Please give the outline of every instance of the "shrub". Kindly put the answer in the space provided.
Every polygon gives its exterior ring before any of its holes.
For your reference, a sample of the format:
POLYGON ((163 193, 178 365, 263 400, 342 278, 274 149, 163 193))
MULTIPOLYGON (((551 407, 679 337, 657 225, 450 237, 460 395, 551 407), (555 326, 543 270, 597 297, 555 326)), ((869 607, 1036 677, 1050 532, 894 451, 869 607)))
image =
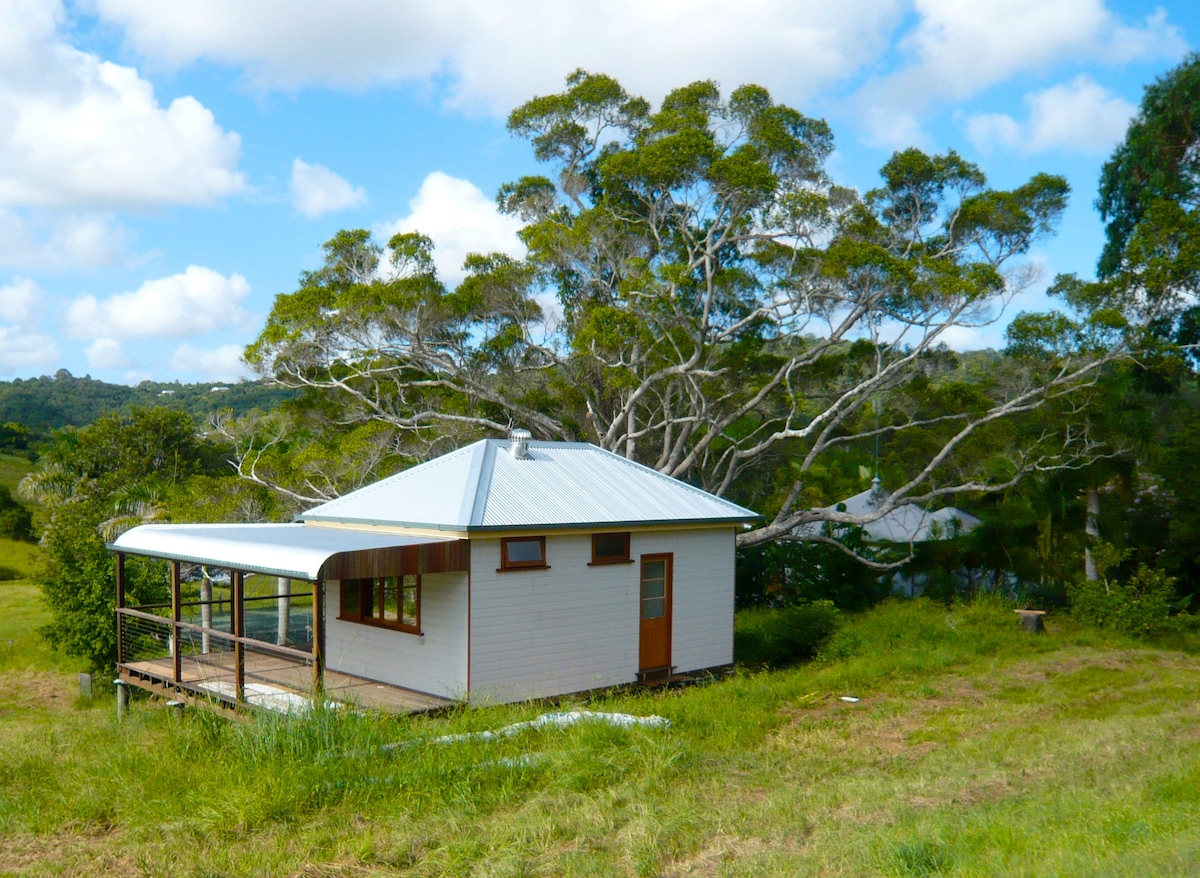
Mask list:
POLYGON ((735 660, 742 664, 757 667, 779 667, 813 657, 822 643, 836 630, 839 612, 830 600, 820 600, 782 609, 752 608, 739 611, 735 618, 735 660))
POLYGON ((1110 628, 1136 635, 1142 635, 1167 626, 1175 590, 1175 579, 1164 572, 1142 564, 1126 583, 1107 577, 1108 570, 1120 562, 1127 554, 1100 543, 1096 548, 1095 555, 1099 579, 1077 582, 1068 586, 1072 613, 1077 619, 1097 626, 1110 628))
POLYGON ((33 539, 32 517, 29 511, 12 497, 11 493, 7 487, 0 485, 0 537, 18 540, 29 540, 33 539))

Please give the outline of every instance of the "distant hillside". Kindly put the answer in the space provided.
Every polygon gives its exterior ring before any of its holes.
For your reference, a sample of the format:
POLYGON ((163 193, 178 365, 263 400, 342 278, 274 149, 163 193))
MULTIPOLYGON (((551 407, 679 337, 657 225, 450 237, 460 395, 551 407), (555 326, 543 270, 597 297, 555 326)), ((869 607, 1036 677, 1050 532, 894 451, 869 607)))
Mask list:
POLYGON ((239 415, 255 408, 270 409, 295 396, 295 391, 268 385, 260 380, 252 382, 188 384, 145 381, 135 387, 108 383, 87 377, 77 378, 64 369, 52 376, 0 382, 0 424, 11 422, 24 425, 39 433, 51 428, 87 425, 106 412, 127 410, 131 407, 165 406, 185 410, 200 422, 206 421, 210 413, 227 408, 239 415))

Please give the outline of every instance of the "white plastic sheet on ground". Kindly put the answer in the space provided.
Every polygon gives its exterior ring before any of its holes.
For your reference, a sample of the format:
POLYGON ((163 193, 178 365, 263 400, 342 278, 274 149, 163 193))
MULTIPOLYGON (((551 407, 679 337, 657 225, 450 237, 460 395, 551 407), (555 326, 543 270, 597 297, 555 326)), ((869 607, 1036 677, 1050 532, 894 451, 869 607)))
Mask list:
MULTIPOLYGON (((308 697, 277 687, 265 684, 248 683, 244 684, 244 699, 247 704, 283 713, 304 713, 311 709, 312 703, 308 697)), ((236 697, 236 686, 231 683, 218 681, 200 685, 196 687, 230 699, 236 697)))
MULTIPOLYGON (((623 728, 641 727, 654 728, 666 728, 670 726, 670 720, 657 715, 643 716, 615 713, 576 710, 543 714, 532 720, 515 723, 494 730, 446 735, 431 739, 430 743, 439 744, 457 743, 467 741, 490 741, 514 736, 527 730, 549 728, 565 729, 582 722, 596 722, 623 728)), ((385 746, 390 749, 409 747, 421 742, 402 742, 385 746)))

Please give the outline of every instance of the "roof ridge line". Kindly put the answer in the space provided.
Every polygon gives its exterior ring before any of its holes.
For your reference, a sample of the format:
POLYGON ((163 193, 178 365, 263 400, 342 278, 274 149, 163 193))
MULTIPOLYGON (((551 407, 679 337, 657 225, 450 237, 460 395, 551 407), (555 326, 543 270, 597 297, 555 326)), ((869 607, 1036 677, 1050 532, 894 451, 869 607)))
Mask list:
POLYGON ((472 488, 470 508, 466 519, 462 524, 469 528, 477 525, 482 519, 487 503, 491 482, 497 445, 489 441, 484 443, 478 467, 474 467, 468 477, 465 491, 470 492, 472 488))

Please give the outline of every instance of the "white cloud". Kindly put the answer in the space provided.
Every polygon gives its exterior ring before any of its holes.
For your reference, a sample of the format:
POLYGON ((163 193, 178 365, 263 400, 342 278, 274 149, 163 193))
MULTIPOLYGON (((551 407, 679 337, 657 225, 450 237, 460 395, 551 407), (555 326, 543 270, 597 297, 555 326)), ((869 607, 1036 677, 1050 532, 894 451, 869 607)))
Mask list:
POLYGON ((367 197, 363 187, 356 187, 334 172, 319 164, 309 164, 296 157, 293 162, 290 187, 293 207, 306 216, 312 218, 328 213, 360 206, 366 203, 367 197))
POLYGON ((0 288, 0 321, 12 324, 25 325, 32 320, 38 304, 43 294, 37 284, 28 278, 16 277, 11 283, 0 288))
POLYGON ((1104 6, 1104 0, 915 0, 919 23, 899 41, 899 48, 910 60, 898 70, 866 84, 856 98, 870 127, 869 139, 877 145, 899 147, 912 142, 911 125, 904 125, 899 132, 910 140, 898 142, 892 116, 920 117, 939 104, 967 99, 1023 72, 1044 70, 1063 61, 1082 60, 1119 64, 1139 59, 1177 58, 1188 48, 1175 26, 1169 24, 1160 10, 1136 26, 1123 24, 1104 6))
POLYGON ((417 195, 409 202, 410 214, 384 226, 383 237, 390 238, 394 233, 417 231, 430 237, 435 243, 435 263, 441 277, 453 285, 465 277, 461 266, 468 253, 502 252, 520 258, 526 251, 516 235, 522 224, 515 218, 500 213, 492 200, 470 181, 452 177, 439 171, 428 174, 417 195))
POLYGON ((120 369, 131 365, 129 358, 119 341, 109 338, 98 338, 85 351, 90 368, 98 370, 120 369))
POLYGON ((205 205, 245 189, 244 175, 237 171, 241 139, 217 125, 211 112, 192 97, 179 97, 163 109, 156 101, 152 85, 131 68, 112 63, 66 44, 57 29, 66 16, 59 0, 28 0, 0 5, 0 150, 0 206, 106 210, 122 207, 142 208, 165 204, 205 205))
POLYGON ((1123 136, 1136 107, 1106 90, 1085 74, 1073 80, 1027 96, 1024 100, 1030 109, 1028 120, 1022 124, 1006 114, 979 114, 966 119, 967 137, 985 155, 997 147, 1015 149, 1026 154, 1056 149, 1102 154, 1107 153, 1123 136))
POLYGON ((126 258, 130 232, 110 215, 84 214, 49 214, 38 211, 6 210, 0 206, 0 265, 29 271, 92 268, 119 263, 126 258))
POLYGON ((0 374, 11 374, 20 370, 49 367, 57 359, 59 351, 54 339, 35 330, 44 296, 38 285, 28 278, 16 277, 8 284, 0 287, 0 374))
POLYGON ((197 376, 199 380, 231 382, 250 376, 250 371, 241 358, 244 347, 234 344, 230 344, 211 349, 203 349, 190 344, 183 344, 171 355, 170 364, 172 369, 197 376))
POLYGON ((613 74, 634 91, 655 99, 679 84, 715 76, 731 87, 750 80, 761 83, 796 104, 867 65, 886 50, 889 36, 906 9, 904 0, 848 0, 835 4, 813 0, 751 0, 738 6, 735 14, 720 0, 649 3, 633 0, 596 3, 553 0, 444 0, 438 3, 396 3, 391 0, 345 0, 339 4, 297 3, 292 0, 215 0, 163 3, 158 0, 93 0, 102 18, 123 28, 128 44, 156 64, 172 69, 203 59, 244 69, 253 87, 293 89, 308 85, 362 87, 377 83, 428 83, 450 81, 453 104, 501 114, 535 94, 560 89, 564 75, 579 66, 613 74))
POLYGON ((184 272, 145 282, 135 291, 115 295, 101 301, 89 294, 78 298, 69 306, 66 318, 67 332, 76 338, 181 338, 203 334, 218 329, 229 329, 243 326, 251 316, 239 306, 250 294, 250 285, 241 275, 233 274, 228 278, 208 268, 191 265, 184 272))
POLYGON ((17 326, 0 326, 0 374, 12 374, 18 371, 43 369, 48 368, 56 363, 59 357, 59 349, 54 339, 46 334, 24 332, 17 326))

